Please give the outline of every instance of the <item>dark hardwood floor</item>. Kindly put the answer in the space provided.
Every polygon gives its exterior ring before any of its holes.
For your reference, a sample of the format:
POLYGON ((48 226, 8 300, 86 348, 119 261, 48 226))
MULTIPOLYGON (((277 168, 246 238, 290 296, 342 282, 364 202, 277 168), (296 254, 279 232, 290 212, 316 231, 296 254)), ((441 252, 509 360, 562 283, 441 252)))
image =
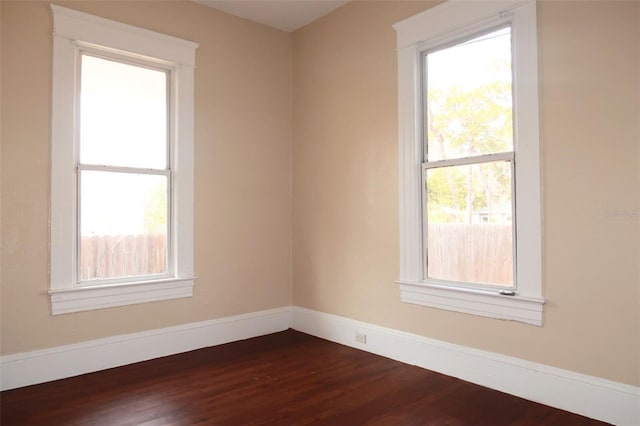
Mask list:
POLYGON ((162 358, 48 383, 2 392, 0 396, 1 425, 188 425, 197 424, 226 425, 424 425, 594 425, 602 423, 485 388, 456 379, 316 338, 291 330, 280 333, 162 358))

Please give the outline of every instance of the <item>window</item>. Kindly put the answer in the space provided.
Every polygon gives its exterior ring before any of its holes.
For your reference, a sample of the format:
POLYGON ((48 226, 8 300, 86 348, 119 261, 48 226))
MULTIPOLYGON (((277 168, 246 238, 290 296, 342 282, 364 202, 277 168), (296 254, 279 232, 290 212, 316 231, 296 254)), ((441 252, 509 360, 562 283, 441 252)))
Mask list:
POLYGON ((425 279, 448 281, 450 285, 499 286, 501 290, 514 288, 513 271, 514 256, 513 207, 514 198, 512 180, 514 168, 511 61, 511 27, 492 29, 456 42, 451 46, 427 50, 422 53, 423 121, 423 150, 422 179, 424 183, 423 206, 423 242, 425 279))
POLYGON ((536 325, 542 325, 541 226, 537 66, 536 2, 526 0, 511 2, 446 2, 395 25, 398 41, 400 168, 400 276, 401 298, 405 302, 495 318, 514 320, 536 325))
POLYGON ((193 87, 195 51, 197 44, 53 5, 54 26, 51 194, 51 287, 52 314, 56 314, 191 296, 193 287, 193 87))
POLYGON ((78 284, 83 285, 96 285, 133 279, 144 280, 170 276, 168 249, 171 245, 167 219, 170 215, 170 173, 167 137, 168 94, 167 83, 169 74, 168 70, 151 68, 143 65, 98 57, 79 49, 80 79, 78 126, 78 169, 79 214, 78 284))

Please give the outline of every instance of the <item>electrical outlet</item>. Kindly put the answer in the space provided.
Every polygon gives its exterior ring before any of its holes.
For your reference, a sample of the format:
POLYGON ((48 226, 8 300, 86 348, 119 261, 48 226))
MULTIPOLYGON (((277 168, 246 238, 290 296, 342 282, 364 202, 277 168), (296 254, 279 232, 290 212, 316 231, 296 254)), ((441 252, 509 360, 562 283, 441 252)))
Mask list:
POLYGON ((355 334, 355 338, 356 342, 363 343, 361 344, 366 344, 366 334, 360 332, 356 332, 355 334))

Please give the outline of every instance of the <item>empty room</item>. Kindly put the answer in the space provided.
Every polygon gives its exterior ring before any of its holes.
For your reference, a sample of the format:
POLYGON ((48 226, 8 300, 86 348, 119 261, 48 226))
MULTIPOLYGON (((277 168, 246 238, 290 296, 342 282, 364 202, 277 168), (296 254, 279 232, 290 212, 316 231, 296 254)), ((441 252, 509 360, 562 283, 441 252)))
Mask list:
POLYGON ((593 424, 640 425, 640 1, 187 0, 139 0, 41 1, 0 0, 1 189, 0 348, 0 422, 4 425, 58 424, 111 425, 165 424, 272 425, 543 425, 593 424))

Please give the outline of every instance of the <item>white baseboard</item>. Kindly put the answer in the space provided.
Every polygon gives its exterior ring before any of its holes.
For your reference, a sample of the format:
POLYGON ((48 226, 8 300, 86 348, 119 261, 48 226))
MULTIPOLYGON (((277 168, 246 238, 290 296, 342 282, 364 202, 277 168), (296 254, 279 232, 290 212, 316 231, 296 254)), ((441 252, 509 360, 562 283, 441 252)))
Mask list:
POLYGON ((149 331, 106 338, 70 345, 0 357, 0 390, 6 390, 78 375, 197 349, 282 331, 290 327, 305 333, 448 375, 537 402, 600 420, 624 426, 640 425, 640 388, 511 357, 452 344, 351 319, 297 307, 285 307, 275 309, 149 331), (356 343, 355 332, 366 334, 366 344, 356 343))
POLYGON ((294 306, 292 314, 292 329, 332 341, 461 379, 537 402, 617 425, 632 426, 640 425, 640 388, 515 358, 448 343, 363 322, 294 306), (366 334, 366 344, 355 342, 355 332, 366 334))
POLYGON ((0 390, 6 390, 78 375, 193 350, 273 333, 289 329, 291 321, 291 307, 279 308, 207 321, 130 334, 111 337, 47 349, 4 356, 0 357, 0 390))

